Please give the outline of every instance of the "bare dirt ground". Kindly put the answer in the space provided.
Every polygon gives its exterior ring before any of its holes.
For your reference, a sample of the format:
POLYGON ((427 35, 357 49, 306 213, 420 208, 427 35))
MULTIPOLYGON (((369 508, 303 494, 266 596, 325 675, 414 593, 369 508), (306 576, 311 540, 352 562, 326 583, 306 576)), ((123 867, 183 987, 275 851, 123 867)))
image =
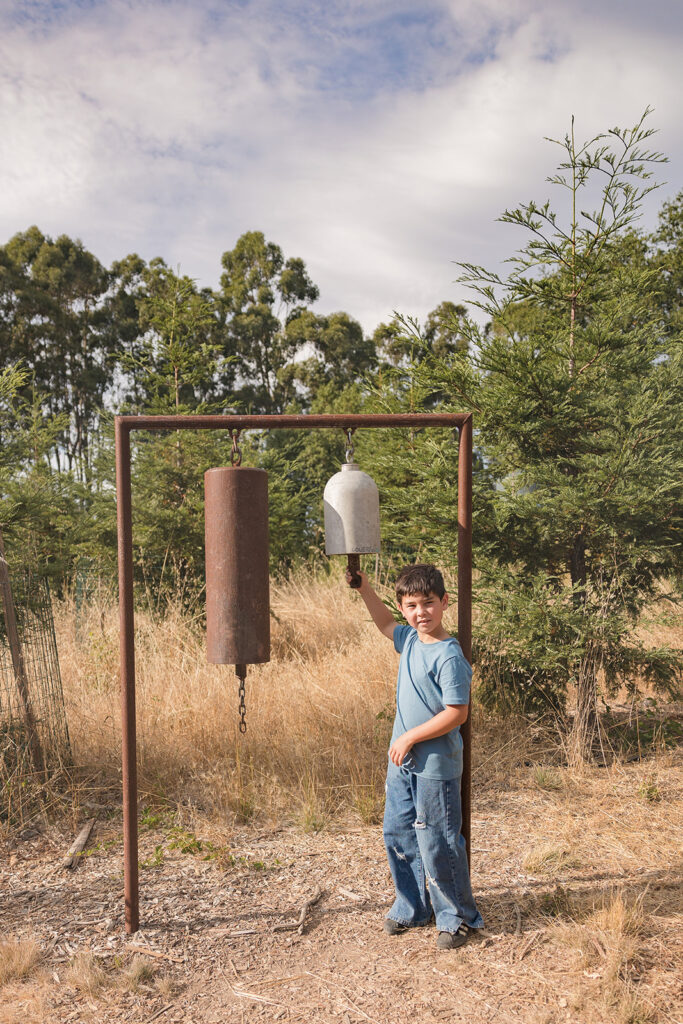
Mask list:
POLYGON ((514 779, 473 794, 473 882, 487 929, 459 951, 437 952, 433 927, 387 938, 380 927, 392 894, 379 825, 344 827, 337 823, 310 835, 295 827, 180 828, 177 818, 143 812, 140 839, 141 931, 124 936, 120 813, 84 808, 79 819, 99 814, 90 844, 75 871, 58 867, 75 833, 55 826, 5 841, 0 865, 2 929, 0 968, 12 950, 32 951, 32 965, 20 981, 6 969, 0 993, 1 1024, 141 1022, 313 1021, 328 1024, 430 1022, 605 1022, 678 1024, 683 1019, 680 843, 683 799, 683 758, 679 752, 644 763, 572 773, 559 769, 550 774, 521 768, 514 779), (273 930, 280 925, 296 925, 302 906, 320 891, 320 897, 307 913, 302 930, 273 930))

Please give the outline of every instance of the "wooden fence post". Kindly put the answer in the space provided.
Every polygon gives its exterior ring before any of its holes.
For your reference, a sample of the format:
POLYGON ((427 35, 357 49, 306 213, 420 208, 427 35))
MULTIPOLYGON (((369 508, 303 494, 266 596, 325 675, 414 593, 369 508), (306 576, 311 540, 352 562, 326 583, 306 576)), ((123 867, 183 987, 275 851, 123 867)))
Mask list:
POLYGON ((42 774, 45 769, 43 753, 31 705, 28 682, 20 639, 17 627, 16 617, 7 561, 6 560, 2 531, 0 528, 0 589, 2 596, 6 628, 21 710, 27 733, 32 763, 36 772, 42 774))

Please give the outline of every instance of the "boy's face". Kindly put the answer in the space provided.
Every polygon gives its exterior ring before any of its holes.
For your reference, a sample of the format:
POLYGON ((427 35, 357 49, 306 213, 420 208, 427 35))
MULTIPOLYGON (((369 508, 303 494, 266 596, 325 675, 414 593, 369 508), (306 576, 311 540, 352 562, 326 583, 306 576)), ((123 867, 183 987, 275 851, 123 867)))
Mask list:
POLYGON ((399 603, 399 607, 409 625, 416 629, 419 637, 428 641, 443 632, 441 624, 444 613, 448 605, 448 593, 444 594, 443 598, 439 598, 435 593, 431 592, 426 596, 422 594, 404 595, 399 603))

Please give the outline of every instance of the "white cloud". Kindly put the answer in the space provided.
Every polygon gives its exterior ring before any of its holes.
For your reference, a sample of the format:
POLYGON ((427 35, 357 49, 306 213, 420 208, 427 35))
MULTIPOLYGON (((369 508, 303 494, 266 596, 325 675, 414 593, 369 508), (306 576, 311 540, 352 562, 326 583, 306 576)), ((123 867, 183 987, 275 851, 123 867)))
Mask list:
POLYGON ((676 90, 682 14, 674 19, 665 0, 656 0, 645 9, 629 3, 443 0, 421 6, 389 0, 373 3, 201 3, 115 2, 67 6, 65 16, 38 2, 5 10, 0 47, 1 187, 0 241, 36 222, 47 233, 79 236, 105 263, 136 250, 148 259, 158 254, 204 283, 218 283, 221 255, 244 230, 261 229, 289 255, 302 255, 321 290, 320 309, 346 309, 370 330, 396 308, 422 316, 442 299, 463 297, 453 283, 455 258, 495 265, 519 241, 514 232, 494 222, 504 207, 548 192, 543 180, 557 158, 542 136, 563 136, 575 112, 579 136, 636 121, 648 102, 657 108, 650 122, 662 130, 656 144, 671 156, 666 195, 678 189, 683 145, 676 90))

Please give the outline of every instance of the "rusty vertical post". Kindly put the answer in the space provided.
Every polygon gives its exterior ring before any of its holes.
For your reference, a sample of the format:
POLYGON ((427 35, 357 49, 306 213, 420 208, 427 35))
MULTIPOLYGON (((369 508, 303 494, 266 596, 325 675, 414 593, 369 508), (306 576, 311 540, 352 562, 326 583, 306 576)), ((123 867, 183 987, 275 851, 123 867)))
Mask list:
POLYGON ((137 796, 135 677, 133 590, 130 432, 120 417, 115 417, 115 424, 117 517, 118 537, 119 594, 121 689, 124 864, 125 929, 128 934, 136 932, 139 926, 137 796))
MULTIPOLYGON (((471 414, 461 425, 459 433, 458 486, 458 638, 465 658, 471 663, 472 653, 472 419, 471 414)), ((462 833, 466 840, 468 860, 471 864, 471 699, 470 695, 470 712, 466 721, 461 728, 463 743, 463 772, 461 786, 462 814, 462 833)))

